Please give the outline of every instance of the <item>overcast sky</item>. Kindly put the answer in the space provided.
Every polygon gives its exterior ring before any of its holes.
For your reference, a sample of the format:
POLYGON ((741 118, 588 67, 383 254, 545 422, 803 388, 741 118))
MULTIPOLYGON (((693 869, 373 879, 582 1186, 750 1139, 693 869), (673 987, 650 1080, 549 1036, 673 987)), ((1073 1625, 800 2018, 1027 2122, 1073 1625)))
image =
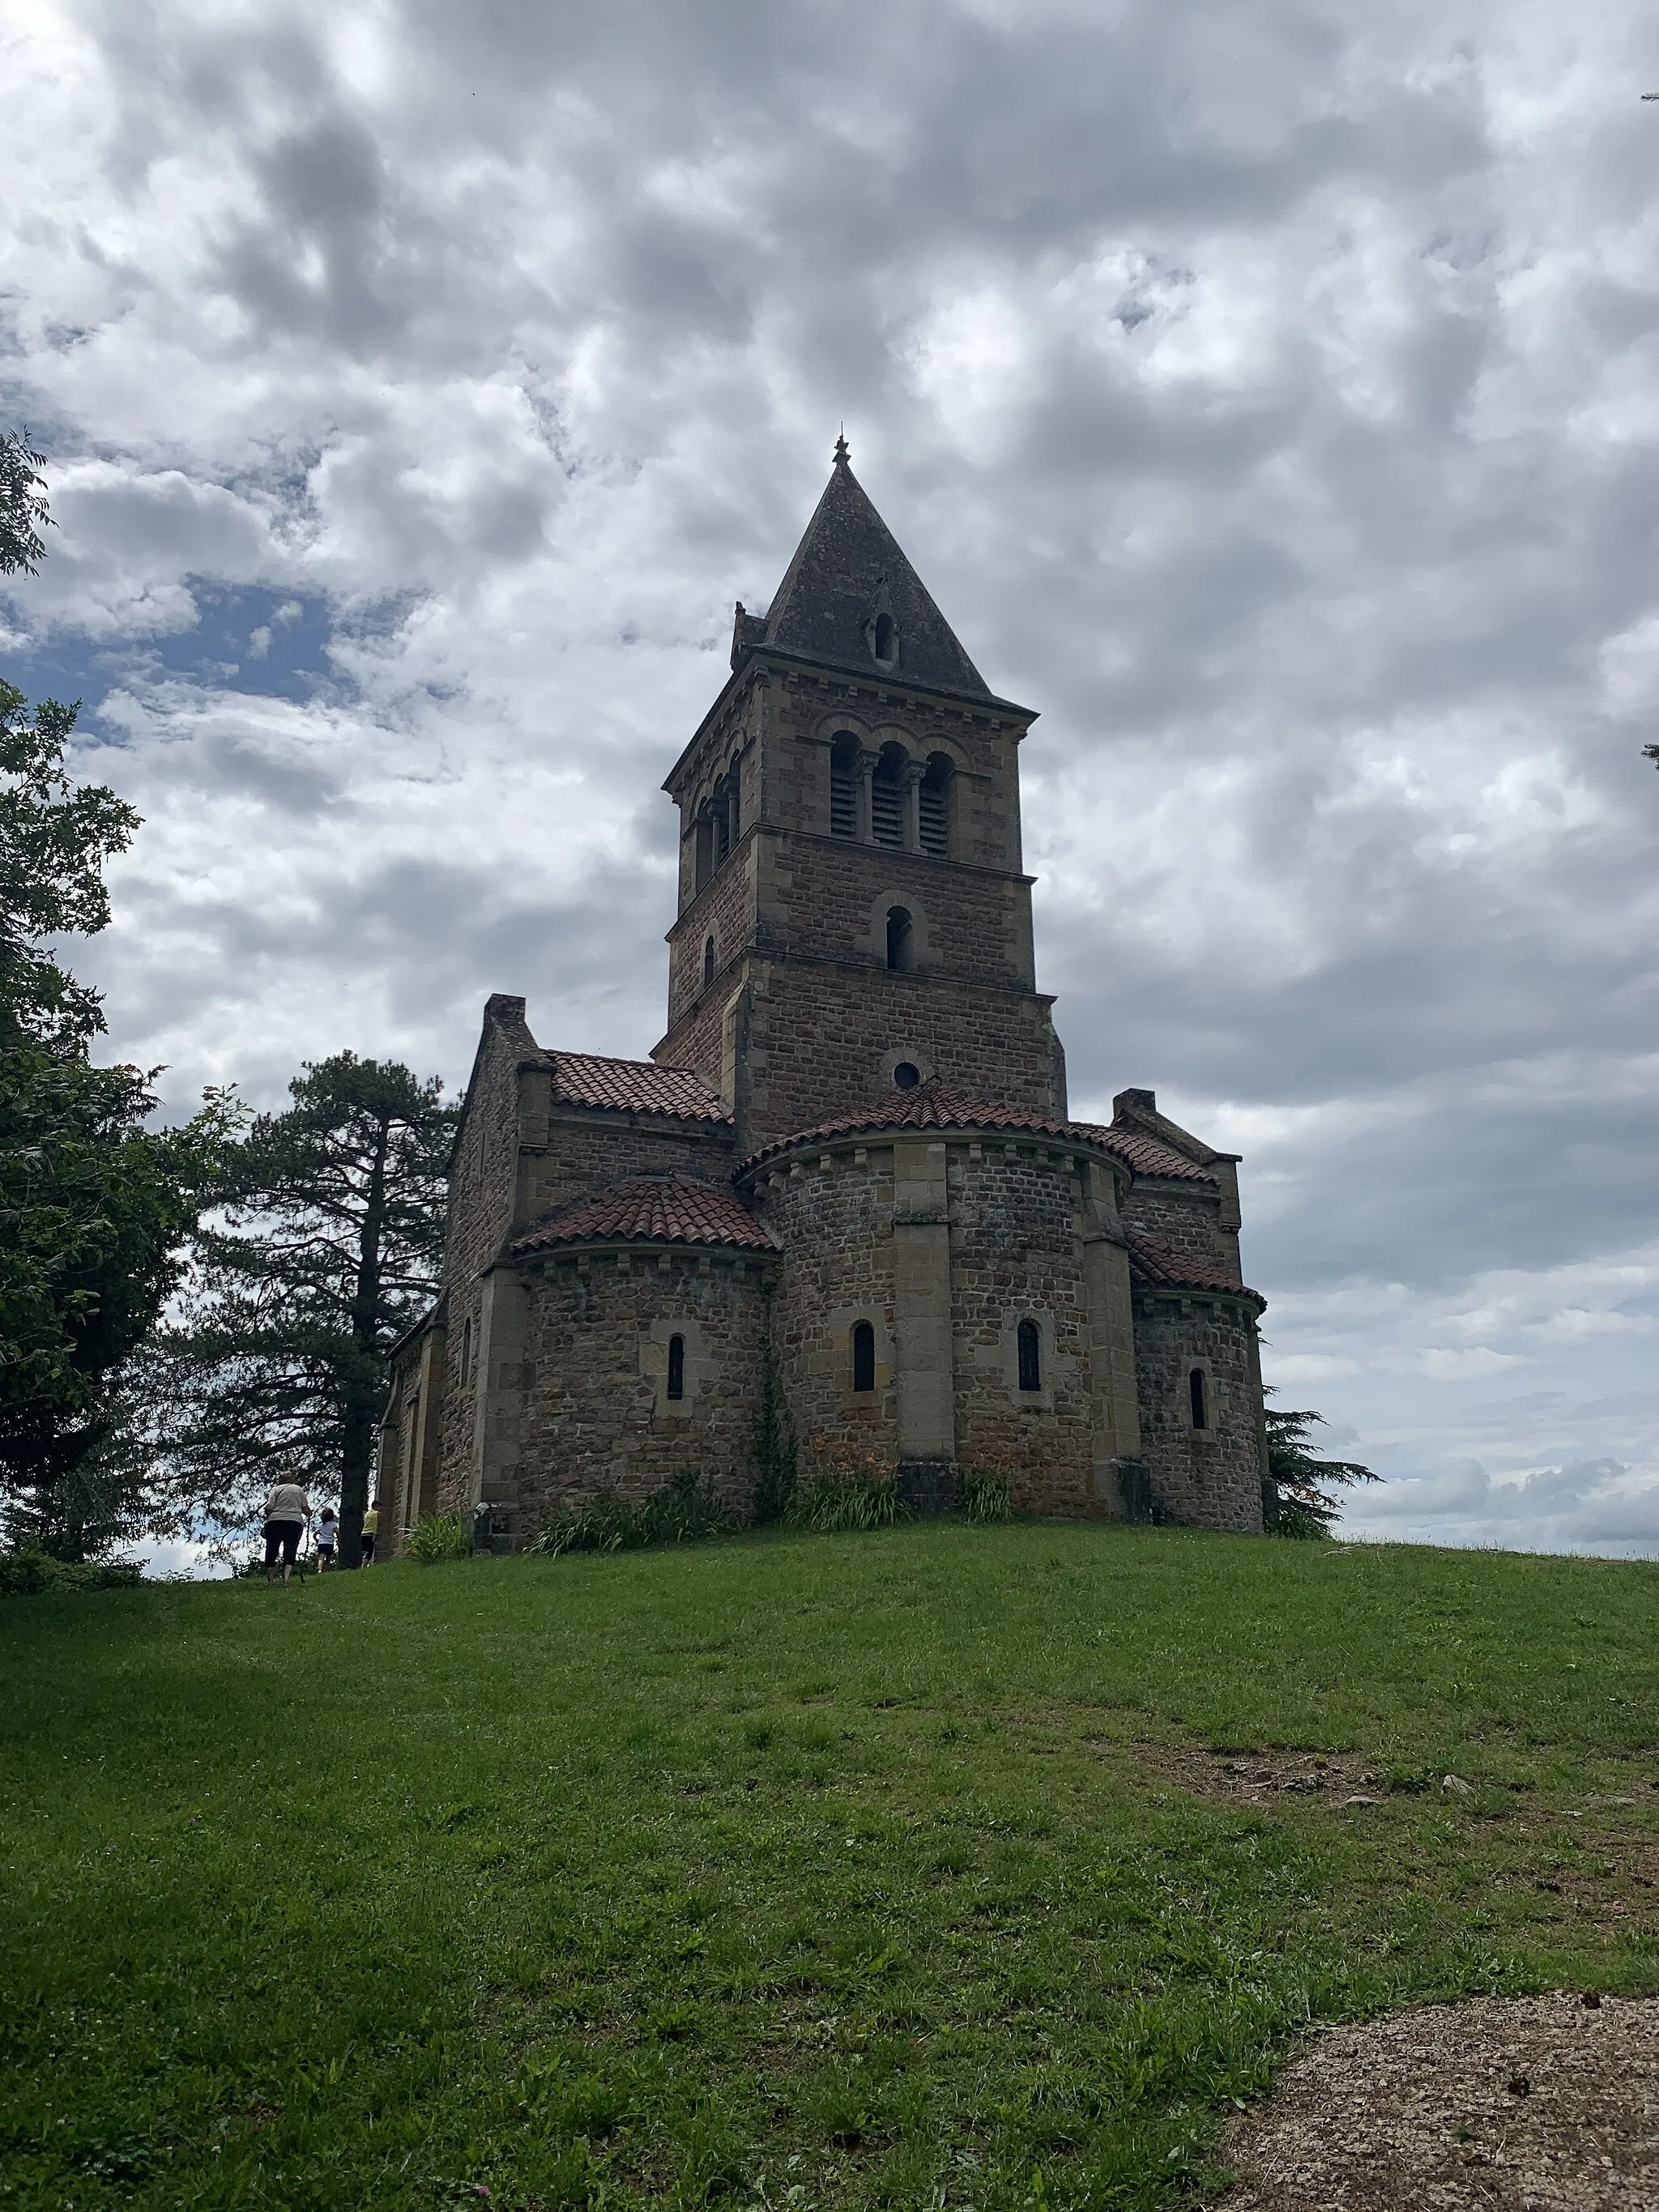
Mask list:
POLYGON ((106 991, 114 1051, 167 1067, 172 1108, 228 1079, 270 1103, 301 1062, 347 1046, 464 1079, 488 992, 522 992, 544 1042, 643 1055, 661 1033, 675 824, 658 784, 724 677, 732 599, 764 605, 819 491, 843 420, 859 474, 994 690, 1040 707, 1024 785, 1039 945, 1083 1115, 1128 1084, 1244 1160, 1246 1274, 1269 1297, 1267 1376, 1387 1476, 1352 1525, 1387 1535, 1659 1553, 1659 1177, 1654 1158, 1659 781, 1640 751, 1659 732, 1659 17, 1603 0, 609 0, 32 3, 0 33, 8 125, 0 139, 0 421, 27 421, 51 453, 52 556, 0 609, 0 668, 29 691, 83 698, 82 769, 132 796, 146 823, 114 877, 116 925, 75 959, 106 991))

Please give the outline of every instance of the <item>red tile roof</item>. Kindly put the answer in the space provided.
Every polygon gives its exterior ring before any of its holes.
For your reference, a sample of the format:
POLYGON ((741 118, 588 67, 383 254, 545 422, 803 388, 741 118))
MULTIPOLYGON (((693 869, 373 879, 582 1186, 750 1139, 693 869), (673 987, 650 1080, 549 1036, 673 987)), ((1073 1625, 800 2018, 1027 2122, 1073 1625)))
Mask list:
POLYGON ((741 1164, 739 1174, 799 1144, 862 1132, 896 1129, 992 1129, 1087 1142, 1105 1147, 1144 1172, 1182 1176, 1209 1182, 1214 1178, 1153 1140, 1101 1126, 1042 1117, 951 1090, 934 1079, 850 1115, 775 1139, 741 1164))
POLYGON ((713 1121, 730 1121, 722 1101, 690 1071, 660 1066, 654 1063, 551 1050, 544 1054, 553 1070, 555 1099, 583 1106, 713 1121))
POLYGON ((1099 1134, 1140 1174, 1215 1183, 1218 1179, 1212 1170, 1198 1164, 1161 1141, 1121 1122, 1100 1127, 1099 1134))
POLYGON ((1267 1304, 1260 1294, 1234 1281, 1218 1259, 1211 1261, 1178 1254, 1158 1239, 1137 1231, 1127 1233, 1132 1283, 1138 1287, 1175 1289, 1213 1292, 1221 1291, 1253 1300, 1261 1309, 1267 1304))
POLYGON ((684 1176, 641 1177, 625 1180, 556 1211, 512 1243, 513 1254, 526 1254, 561 1245, 596 1242, 641 1241, 734 1246, 768 1251, 775 1249, 772 1238, 730 1189, 684 1176))

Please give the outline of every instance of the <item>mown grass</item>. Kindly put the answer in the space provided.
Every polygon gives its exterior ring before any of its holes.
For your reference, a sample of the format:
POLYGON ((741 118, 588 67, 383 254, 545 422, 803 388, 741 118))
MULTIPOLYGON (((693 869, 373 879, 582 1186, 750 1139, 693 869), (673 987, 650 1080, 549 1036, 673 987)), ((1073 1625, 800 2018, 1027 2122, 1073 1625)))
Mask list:
POLYGON ((1163 2207, 1195 2185, 1220 2118, 1256 2094, 1305 2024, 1429 1998, 1564 1983, 1656 1990, 1654 1572, 1650 1567, 1407 1549, 1294 1546, 1106 1527, 926 1525, 848 1537, 769 1536, 653 1553, 386 1566, 289 1590, 210 1584, 5 1603, 2 2203, 12 2208, 209 2207, 641 2206, 1163 2207), (1202 1793, 1206 1753, 1279 1746, 1358 1753, 1380 1778, 1371 1807, 1279 1798, 1258 1808, 1202 1793), (1454 1802, 1437 1786, 1447 1771, 1477 1785, 1454 1802))

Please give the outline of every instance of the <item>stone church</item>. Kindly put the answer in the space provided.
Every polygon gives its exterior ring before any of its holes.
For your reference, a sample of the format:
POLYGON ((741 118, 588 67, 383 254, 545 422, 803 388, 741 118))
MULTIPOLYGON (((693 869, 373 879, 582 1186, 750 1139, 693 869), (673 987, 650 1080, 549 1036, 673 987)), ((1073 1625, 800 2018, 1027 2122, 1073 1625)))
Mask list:
POLYGON ((665 1034, 647 1060, 619 1060, 538 1043, 520 997, 489 998, 454 1147, 444 1288, 428 1318, 398 1346, 380 1450, 381 1526, 396 1544, 422 1510, 489 1508, 497 1548, 522 1547, 549 1517, 606 1490, 632 1502, 691 1468, 744 1510, 753 1490, 750 1437, 769 1372, 805 1449, 886 1463, 918 1504, 947 1503, 963 1471, 1006 1479, 1018 1509, 1047 1516, 1142 1518, 1258 1532, 1266 1454, 1256 1322, 1265 1303, 1240 1276, 1237 1163, 1160 1115, 1151 1090, 1123 1090, 1105 1126, 1068 1118, 1064 1055, 1034 969, 1030 878, 1022 866, 1018 752, 1036 714, 992 693, 856 479, 840 441, 827 487, 764 616, 736 606, 729 678, 665 780, 681 827, 665 1034))

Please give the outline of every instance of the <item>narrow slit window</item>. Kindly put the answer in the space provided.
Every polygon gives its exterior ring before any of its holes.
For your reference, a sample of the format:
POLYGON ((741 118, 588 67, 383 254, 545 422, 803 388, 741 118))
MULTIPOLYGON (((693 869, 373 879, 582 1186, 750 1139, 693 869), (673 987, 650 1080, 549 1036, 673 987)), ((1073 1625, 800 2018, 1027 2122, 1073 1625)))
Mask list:
POLYGON ((873 1327, 868 1321, 862 1321, 854 1325, 852 1334, 853 1390, 857 1393, 874 1392, 875 1385, 875 1344, 873 1327))
POLYGON ((683 1335, 677 1334, 670 1337, 668 1349, 666 1396, 671 1401, 679 1401, 684 1398, 684 1366, 685 1342, 683 1335))
POLYGON ((1208 1426, 1207 1415, 1206 1378, 1202 1369, 1194 1368, 1190 1371, 1188 1380, 1189 1401, 1192 1426, 1196 1430, 1204 1430, 1208 1426))
POLYGON ((856 837, 858 828, 857 788, 859 741, 851 732, 840 732, 833 738, 830 752, 830 834, 848 839, 856 837))
POLYGON ((897 632, 893 618, 890 613, 884 612, 878 615, 873 626, 872 642, 874 658, 884 665, 891 666, 897 659, 897 632))
POLYGON ((908 908, 896 906, 889 910, 886 927, 886 963, 889 969, 896 972, 910 973, 914 966, 914 921, 908 908))
POLYGON ((1027 1318, 1019 1323, 1017 1334, 1019 1389, 1024 1392, 1036 1392, 1042 1389, 1040 1332, 1035 1321, 1027 1318))
POLYGON ((716 970, 716 956, 714 939, 710 935, 705 941, 702 962, 702 985, 705 989, 713 982, 716 970))
POLYGON ((470 1316, 465 1323, 462 1334, 459 1353, 459 1382, 464 1388, 470 1381, 471 1376, 473 1337, 473 1323, 470 1316))

